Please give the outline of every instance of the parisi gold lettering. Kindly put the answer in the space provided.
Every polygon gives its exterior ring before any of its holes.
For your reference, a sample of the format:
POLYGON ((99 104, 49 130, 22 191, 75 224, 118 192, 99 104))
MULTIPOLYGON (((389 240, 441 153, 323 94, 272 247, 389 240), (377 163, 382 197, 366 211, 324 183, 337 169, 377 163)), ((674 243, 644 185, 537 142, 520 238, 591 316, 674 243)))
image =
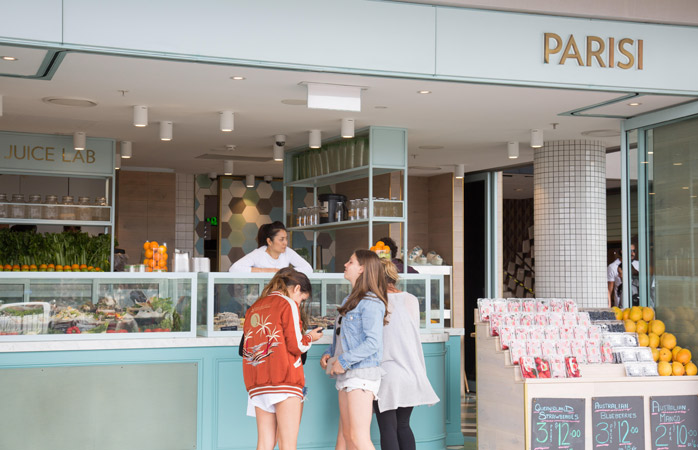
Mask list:
POLYGON ((610 37, 605 40, 597 36, 587 36, 579 43, 572 34, 564 43, 562 37, 554 33, 544 33, 544 64, 550 64, 553 55, 559 55, 558 65, 565 65, 569 60, 576 61, 577 65, 591 67, 595 61, 600 68, 611 68, 630 69, 634 67, 638 70, 643 70, 643 39, 635 40, 627 38, 617 39, 610 37))
POLYGON ((8 145, 8 151, 4 154, 3 158, 9 160, 42 161, 48 161, 52 162, 57 160, 66 163, 74 163, 93 164, 95 161, 95 154, 94 150, 76 151, 72 154, 68 153, 65 148, 59 150, 53 147, 35 146, 31 146, 25 145, 21 146, 15 145, 8 145))

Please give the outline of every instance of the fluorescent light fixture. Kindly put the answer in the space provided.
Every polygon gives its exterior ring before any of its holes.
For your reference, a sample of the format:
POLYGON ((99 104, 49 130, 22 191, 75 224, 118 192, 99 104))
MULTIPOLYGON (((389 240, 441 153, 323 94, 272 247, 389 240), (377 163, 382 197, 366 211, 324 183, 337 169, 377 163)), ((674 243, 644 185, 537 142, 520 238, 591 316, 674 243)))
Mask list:
POLYGON ((232 175, 233 173, 233 161, 231 160, 224 160, 223 167, 224 175, 232 175))
POLYGON ((3 97, 4 96, 0 95, 0 117, 2 117, 3 113, 3 97))
POLYGON ((128 159, 132 157, 132 142, 128 141, 122 141, 121 144, 121 155, 124 159, 128 159))
POLYGON ((355 126, 354 119, 348 118, 342 118, 341 121, 341 138, 353 138, 355 134, 355 126))
POLYGON ((508 158, 511 159, 515 159, 519 158, 519 142, 515 141, 511 141, 507 143, 507 148, 508 158))
POLYGON ((116 154, 115 157, 115 170, 119 170, 121 167, 121 156, 120 154, 116 154))
POLYGON ((308 92, 307 99, 307 107, 313 109, 323 109, 361 112, 361 87, 357 86, 311 83, 307 83, 307 88, 308 92))
POLYGON ((74 143, 74 149, 80 151, 85 149, 86 145, 86 133, 84 132, 75 132, 73 137, 74 143))
POLYGON ((220 114, 220 131, 225 132, 230 132, 234 130, 234 115, 232 111, 221 111, 220 114))
POLYGON ((284 155, 284 147, 282 146, 277 146, 275 143, 273 146, 273 159, 278 162, 283 161, 284 155))
POLYGON ((148 124, 148 107, 143 105, 138 105, 133 107, 133 125, 137 127, 146 127, 148 124))
POLYGON ((639 106, 643 103, 637 102, 632 102, 627 104, 630 106, 639 106))
POLYGON ((160 121, 160 140, 165 141, 171 141, 173 138, 173 121, 160 121))
POLYGON ((419 94, 430 94, 433 92, 429 90, 420 90, 416 92, 419 94))
POLYGON ((253 174, 249 174, 247 175, 246 176, 246 183, 245 183, 247 188, 254 188, 255 184, 255 178, 253 174))
POLYGON ((312 148, 320 148, 321 146, 321 131, 319 130, 310 130, 309 135, 309 147, 312 148))
POLYGON ((544 143, 543 130, 539 129, 531 129, 530 134, 531 132, 531 137, 530 146, 533 148, 539 148, 543 147, 544 143))
POLYGON ((465 169, 464 164, 457 164, 455 167, 455 178, 458 179, 463 179, 464 177, 464 171, 465 169))
POLYGON ((239 81, 241 80, 245 80, 246 78, 242 76, 231 76, 230 78, 233 80, 239 81))
POLYGON ((7 61, 17 61, 18 59, 18 58, 11 56, 2 56, 2 60, 7 61))

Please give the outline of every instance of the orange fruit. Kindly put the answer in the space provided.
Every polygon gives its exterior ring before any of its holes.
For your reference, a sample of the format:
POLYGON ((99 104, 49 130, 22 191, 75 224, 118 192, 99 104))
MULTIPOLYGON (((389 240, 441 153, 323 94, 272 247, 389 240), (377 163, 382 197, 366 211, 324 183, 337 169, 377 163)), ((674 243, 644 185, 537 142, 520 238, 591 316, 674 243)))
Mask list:
POLYGON ((660 348, 659 351, 659 360, 662 361, 667 362, 671 361, 672 357, 671 351, 669 349, 665 348, 660 348))
POLYGON ((46 269, 49 267, 45 264, 40 264, 39 267, 39 269, 46 269))
POLYGON ((376 252, 375 251, 377 250, 376 246, 372 246, 370 247, 370 251, 376 252))
POLYGON ((38 269, 37 265, 33 264, 32 264, 29 266, 30 270, 34 270, 38 269))
POLYGON ((674 335, 670 333, 666 333, 661 336, 661 343, 662 347, 664 347, 670 350, 674 348, 676 345, 676 339, 674 335))
POLYGON ((698 372, 698 368, 694 363, 690 362, 689 363, 685 365, 685 371, 686 375, 691 376, 695 376, 698 372))
POLYGON ((638 345, 641 347, 648 347, 649 345, 649 338, 647 334, 643 333, 638 333, 638 345))
POLYGON ((663 336, 662 335, 665 331, 665 324, 660 320, 653 320, 650 324, 650 331, 654 333, 659 336, 663 336))
POLYGON ((167 261, 168 257, 167 253, 162 253, 161 256, 161 261, 167 261))
POLYGON ((653 361, 657 362, 659 358, 659 350, 656 348, 651 348, 653 359, 653 361))
POLYGON ((143 260, 143 264, 147 266, 150 266, 152 261, 152 260, 146 258, 146 259, 143 260))
POLYGON ((149 249, 148 248, 145 252, 145 257, 148 259, 153 258, 153 250, 149 249))
POLYGON ((55 269, 60 270, 64 269, 63 268, 63 266, 59 264, 57 265, 55 265, 55 269))
POLYGON ((24 264, 20 266, 20 268, 22 271, 26 271, 29 270, 29 265, 25 264, 24 264))
POLYGON ((152 272, 152 268, 150 267, 146 267, 146 272, 152 272))
POLYGON ((79 264, 79 269, 84 270, 82 269, 86 269, 89 267, 85 264, 81 264, 80 266, 79 264))
POLYGON ((659 375, 662 376, 668 376, 672 375, 673 369, 671 364, 665 361, 660 361, 657 366, 659 375))
POLYGON ((680 352, 682 349, 683 348, 677 345, 671 350, 672 356, 672 360, 675 361, 676 361, 676 357, 679 351, 680 352))
POLYGON ((167 267, 167 264, 165 260, 163 259, 161 259, 158 263, 159 268, 163 269, 167 267))
POLYGON ((678 362, 673 362, 672 365, 672 372, 674 376, 681 376, 685 375, 685 370, 684 365, 678 362))
POLYGON ((4 270, 12 270, 12 266, 9 264, 5 264, 4 266, 4 270))
POLYGON ((630 313, 630 309, 628 308, 627 308, 623 310, 622 320, 628 320, 629 318, 630 313))
POLYGON ((146 250, 150 248, 150 243, 149 241, 145 241, 145 243, 143 245, 144 250, 146 250))
POLYGON ((55 265, 53 263, 49 263, 51 264, 48 264, 48 268, 55 268, 55 265))
POLYGON ((167 247, 164 245, 160 245, 159 248, 159 252, 162 253, 166 253, 167 251, 167 247))
POLYGON ((156 241, 152 241, 150 244, 150 249, 155 249, 159 248, 159 246, 157 242, 156 241))
POLYGON ((686 349, 682 349, 676 354, 675 359, 678 363, 679 362, 683 364, 686 364, 690 362, 692 356, 690 350, 686 349))
POLYGON ((157 262, 158 261, 161 259, 161 254, 159 252, 155 252, 152 256, 152 259, 157 262))
POLYGON ((72 270, 78 270, 80 269, 80 265, 78 264, 72 264, 71 267, 72 270))
POLYGON ((648 335, 649 339, 649 346, 653 348, 655 348, 659 347, 660 341, 660 337, 654 333, 650 332, 648 335))
POLYGON ((636 331, 639 333, 645 333, 645 335, 648 331, 648 326, 647 322, 641 319, 636 322, 636 331))
POLYGON ((642 309, 638 306, 634 306, 630 309, 629 318, 629 319, 634 321, 635 322, 636 322, 642 319, 643 315, 643 313, 642 309))
POLYGON ((655 315, 654 309, 650 307, 643 307, 642 310, 642 319, 647 322, 648 322, 654 319, 655 315))
POLYGON ((87 269, 89 271, 94 271, 94 267, 92 266, 88 266, 87 269))
POLYGON ((377 241, 376 244, 377 247, 381 247, 385 246, 385 243, 382 241, 377 241))
POLYGON ((624 321, 625 331, 628 332, 636 332, 636 323, 633 321, 629 319, 628 319, 624 321))

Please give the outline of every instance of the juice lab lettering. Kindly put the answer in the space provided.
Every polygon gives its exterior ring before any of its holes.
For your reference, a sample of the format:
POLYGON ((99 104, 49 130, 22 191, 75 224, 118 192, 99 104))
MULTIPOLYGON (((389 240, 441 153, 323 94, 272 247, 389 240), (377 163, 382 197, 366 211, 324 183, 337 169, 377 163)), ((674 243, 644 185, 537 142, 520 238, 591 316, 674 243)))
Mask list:
POLYGON ((578 44, 573 34, 563 43, 562 37, 554 33, 544 33, 544 63, 549 65, 552 55, 559 55, 558 65, 564 65, 569 60, 576 61, 578 66, 592 66, 594 59, 600 68, 612 68, 616 67, 627 70, 636 67, 638 71, 643 69, 643 40, 635 40, 627 38, 620 39, 616 42, 615 38, 610 37, 606 40, 596 36, 587 36, 578 44))
POLYGON ((95 162, 95 154, 94 150, 76 151, 72 155, 63 148, 59 150, 53 147, 33 146, 35 147, 24 145, 20 148, 16 145, 9 145, 8 151, 3 156, 4 159, 12 160, 43 161, 61 161, 67 163, 76 163, 91 164, 95 162))

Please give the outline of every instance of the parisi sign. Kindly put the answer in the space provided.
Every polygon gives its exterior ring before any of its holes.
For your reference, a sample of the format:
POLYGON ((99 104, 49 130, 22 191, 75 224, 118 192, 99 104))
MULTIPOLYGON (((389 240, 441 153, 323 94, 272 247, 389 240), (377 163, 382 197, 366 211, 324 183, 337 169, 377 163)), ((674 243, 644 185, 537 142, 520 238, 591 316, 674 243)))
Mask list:
POLYGON ((598 36, 585 36, 577 39, 573 34, 566 39, 555 33, 546 32, 544 36, 544 63, 564 65, 568 63, 591 67, 630 69, 643 70, 643 40, 637 39, 608 37, 604 39, 598 36))

